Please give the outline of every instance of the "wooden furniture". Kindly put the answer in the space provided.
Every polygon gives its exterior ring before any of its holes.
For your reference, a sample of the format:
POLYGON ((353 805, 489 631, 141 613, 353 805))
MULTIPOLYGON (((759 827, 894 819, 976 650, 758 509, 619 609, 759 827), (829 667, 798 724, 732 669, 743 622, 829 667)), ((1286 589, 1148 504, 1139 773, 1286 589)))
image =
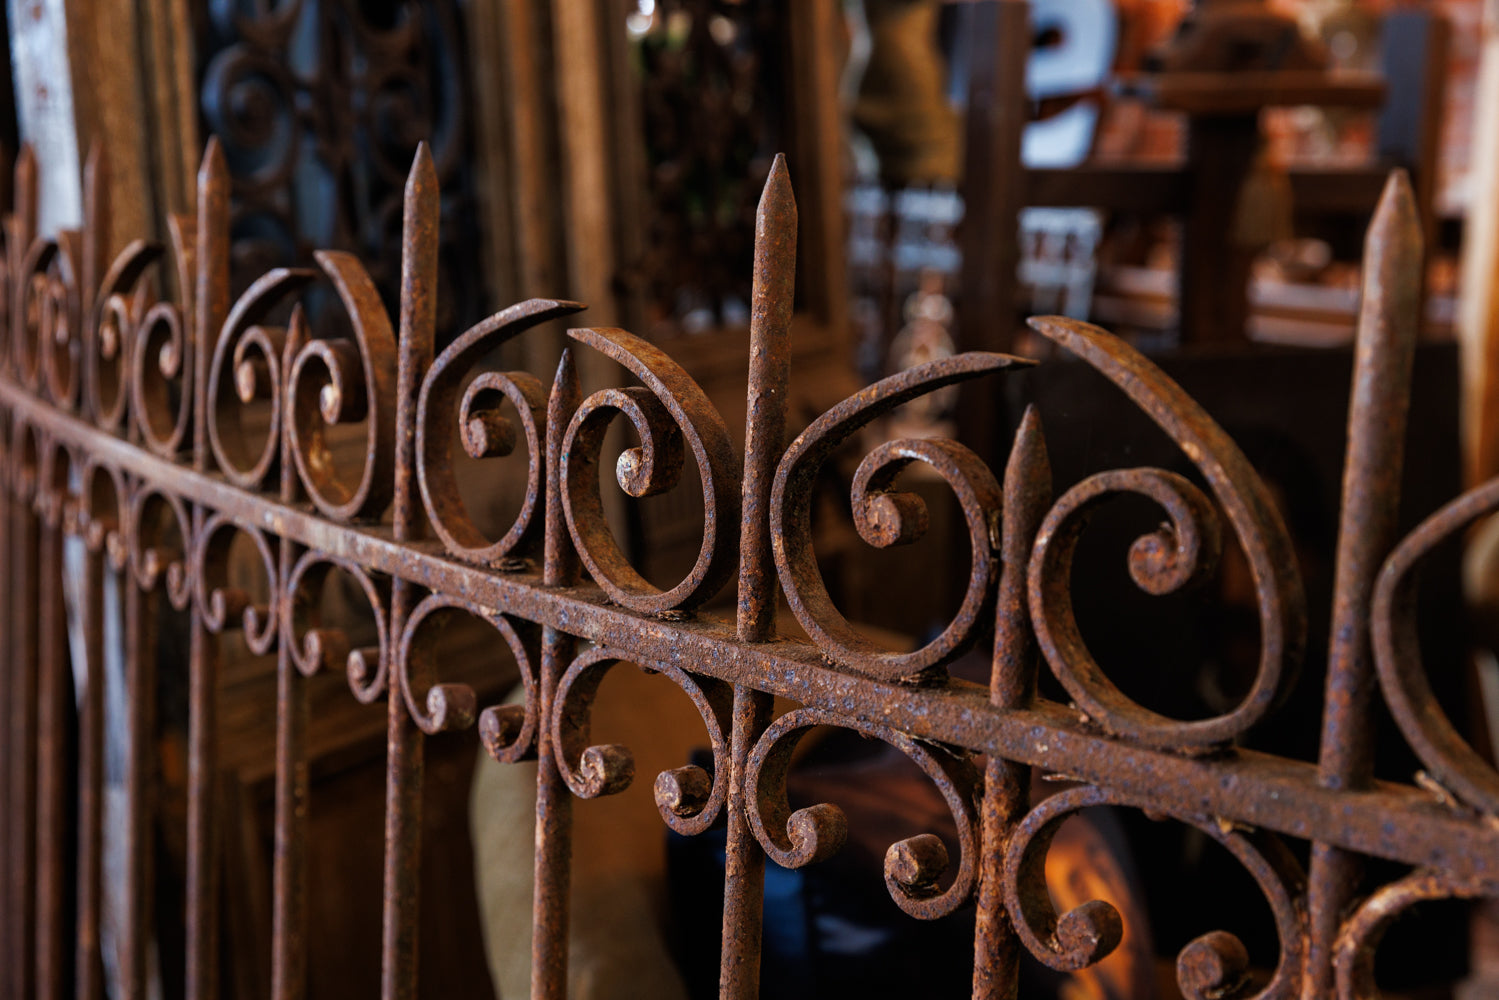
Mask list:
MULTIPOLYGON (((1411 174, 1430 243, 1433 230, 1432 202, 1440 131, 1447 25, 1440 15, 1424 10, 1393 10, 1384 21, 1383 73, 1376 77, 1301 69, 1214 68, 1192 63, 1121 81, 1120 92, 1187 117, 1188 141, 1184 161, 1168 167, 1090 164, 1065 170, 1018 168, 1019 135, 1026 122, 1022 68, 1031 44, 1023 1, 975 4, 970 25, 971 52, 965 197, 970 217, 963 236, 965 258, 963 336, 964 347, 1004 347, 1012 336, 1014 289, 1010 262, 991 235, 1013 230, 1021 206, 1087 206, 1144 216, 1171 215, 1184 221, 1184 243, 1178 287, 1182 343, 1243 339, 1248 265, 1253 254, 1232 247, 1229 235, 1260 144, 1258 113, 1266 107, 1308 105, 1379 110, 1375 161, 1357 168, 1291 168, 1286 177, 1298 223, 1317 224, 1333 215, 1361 221, 1371 214, 1389 169, 1402 166, 1411 174)), ((1204 58, 1220 54, 1210 46, 1204 58)))

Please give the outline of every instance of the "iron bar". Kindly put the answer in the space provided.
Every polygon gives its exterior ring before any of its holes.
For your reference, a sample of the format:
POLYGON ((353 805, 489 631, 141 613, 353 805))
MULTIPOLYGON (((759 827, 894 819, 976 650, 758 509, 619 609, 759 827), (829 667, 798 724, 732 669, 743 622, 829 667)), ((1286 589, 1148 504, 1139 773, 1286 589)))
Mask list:
POLYGON ((124 925, 121 929, 121 981, 126 1000, 145 1000, 148 987, 148 952, 154 935, 154 854, 155 756, 153 744, 156 713, 156 649, 154 619, 156 599, 145 591, 129 569, 120 575, 123 598, 128 744, 126 783, 126 817, 123 854, 126 859, 122 887, 124 925))
MULTIPOLYGON (((1388 181, 1368 232, 1363 265, 1363 284, 1350 409, 1319 768, 1320 782, 1335 791, 1365 788, 1373 777, 1373 722, 1370 709, 1377 686, 1370 644, 1370 608, 1377 572, 1394 544, 1410 387, 1410 375, 1418 329, 1422 284, 1422 230, 1413 192, 1404 171, 1396 171, 1388 181)), ((1309 878, 1310 927, 1302 996, 1306 1000, 1328 995, 1333 987, 1333 952, 1340 925, 1361 878, 1362 864, 1355 854, 1320 840, 1313 843, 1309 878)))
POLYGON ((86 674, 79 713, 79 730, 78 903, 75 960, 77 1000, 98 1000, 103 994, 103 973, 100 936, 102 903, 102 862, 105 716, 104 621, 105 556, 102 537, 86 552, 82 609, 82 629, 86 674))
MULTIPOLYGON (((405 671, 387 666, 387 770, 382 961, 382 997, 386 1000, 410 1000, 416 996, 421 814, 425 741, 408 709, 412 698, 405 671)), ((420 525, 415 486, 415 407, 418 388, 432 360, 436 308, 438 201, 436 172, 426 144, 420 146, 406 184, 403 219, 393 516, 392 535, 397 543, 419 538, 420 525)), ((418 596, 411 580, 396 580, 392 592, 392 635, 401 636, 418 596)))
MULTIPOLYGON (((768 508, 777 460, 783 449, 788 401, 795 256, 798 215, 784 156, 776 156, 757 210, 752 300, 738 601, 737 636, 745 643, 765 642, 773 636, 776 593, 768 508)), ((771 719, 772 698, 737 683, 733 693, 720 992, 726 998, 758 997, 763 911, 764 855, 749 829, 743 783, 747 757, 771 719)))
MULTIPOLYGON (((189 687, 188 864, 186 894, 187 962, 186 988, 188 1000, 215 1000, 219 992, 219 949, 220 837, 218 818, 217 733, 220 641, 209 629, 203 602, 195 598, 190 612, 189 687)), ((228 309, 228 210, 229 178, 222 147, 210 138, 198 173, 193 335, 184 342, 191 368, 192 422, 191 454, 193 468, 201 473, 211 467, 207 425, 208 363, 228 309)), ((207 518, 205 507, 195 504, 190 511, 193 540, 201 539, 207 518)))
MULTIPOLYGON (((744 463, 709 397, 669 355, 623 329, 575 328, 552 381, 484 369, 494 348, 540 322, 579 310, 577 303, 531 299, 474 326, 434 360, 439 196, 432 156, 419 149, 404 192, 401 301, 395 327, 357 258, 327 251, 315 259, 351 320, 352 337, 313 331, 298 303, 285 330, 264 325, 318 273, 274 270, 229 303, 227 187, 222 151, 211 143, 200 171, 197 217, 173 223, 179 302, 155 301, 140 283, 161 250, 136 241, 106 268, 103 151, 91 155, 85 231, 34 240, 35 163, 27 153, 17 163, 17 211, 8 218, 8 342, 0 352, 0 404, 9 432, 0 539, 10 585, 0 629, 10 662, 5 674, 3 947, 9 993, 55 995, 69 979, 62 948, 74 933, 79 995, 99 995, 99 855, 105 566, 121 574, 130 705, 123 975, 126 996, 144 996, 151 939, 155 612, 162 598, 189 612, 187 993, 208 1000, 220 989, 219 668, 221 633, 240 628, 252 654, 276 656, 276 799, 271 982, 277 1000, 306 993, 309 676, 344 659, 357 700, 387 699, 382 996, 416 997, 425 736, 473 726, 497 761, 537 759, 531 996, 559 1000, 568 995, 574 799, 624 791, 635 775, 628 747, 590 745, 588 716, 602 675, 622 661, 661 674, 690 697, 705 726, 714 768, 680 767, 656 776, 655 801, 667 825, 686 836, 727 824, 720 995, 758 995, 765 858, 793 868, 828 858, 847 841, 849 818, 829 802, 792 810, 786 785, 799 741, 828 725, 884 742, 924 773, 954 820, 952 838, 920 833, 888 846, 883 875, 893 902, 913 918, 936 919, 977 901, 972 995, 1013 997, 1021 948, 1055 969, 1074 970, 1104 958, 1122 939, 1121 913, 1098 899, 1057 914, 1044 881, 1050 838, 1075 811, 1104 804, 1156 813, 1199 831, 1239 860, 1267 900, 1282 947, 1268 994, 1361 997, 1372 988, 1372 951, 1392 914, 1427 899, 1499 895, 1499 778, 1441 714, 1423 677, 1411 613, 1416 564, 1435 545, 1499 504, 1499 484, 1463 496, 1396 546, 1393 526, 1421 250, 1406 188, 1393 179, 1371 234, 1353 405, 1322 757, 1316 764, 1244 750, 1237 742, 1289 693, 1306 637, 1306 602, 1289 535, 1268 489, 1228 435, 1150 361, 1101 329, 1051 316, 1032 327, 1100 372, 1176 441, 1206 486, 1164 469, 1104 470, 1054 497, 1039 412, 1026 412, 999 483, 982 455, 948 439, 899 439, 874 446, 856 470, 849 499, 858 536, 876 548, 915 542, 929 526, 925 501, 897 485, 907 467, 921 462, 953 491, 970 568, 957 613, 924 647, 891 651, 860 632, 835 607, 812 549, 815 482, 832 454, 876 420, 924 394, 1028 365, 1010 355, 971 353, 921 364, 846 398, 785 443, 797 209, 783 160, 771 167, 757 218, 744 463), (1206 720, 1179 720, 1148 710, 1117 688, 1083 641, 1072 606, 1072 556, 1095 508, 1125 493, 1157 505, 1164 519, 1129 548, 1129 577, 1147 594, 1168 594, 1211 577, 1225 525, 1238 537, 1259 599, 1260 667, 1242 703, 1206 720), (662 590, 634 570, 604 521, 598 473, 606 430, 623 415, 640 441, 618 458, 613 477, 634 498, 672 490, 692 454, 704 501, 704 541, 685 579, 662 590), (521 665, 526 703, 479 709, 469 688, 439 683, 424 622, 434 608, 488 619, 521 665), (67 670, 61 532, 78 528, 87 542, 76 926, 65 918, 67 670), (510 453, 523 439, 528 461, 521 513, 497 542, 470 520, 451 469, 456 443, 475 459, 510 453), (328 570, 353 576, 371 606, 380 647, 353 651, 334 629, 303 629, 328 570), (1430 777, 1422 788, 1376 781, 1369 775, 1370 712, 1380 694, 1430 777), (622 363, 640 384, 582 395, 573 353, 589 348, 622 363), (323 437, 333 424, 363 424, 368 451, 360 480, 344 483, 323 437), (224 577, 236 535, 258 555, 271 597, 262 606, 224 577), (1357 902, 1353 880, 1365 856, 1404 862, 1417 871, 1357 902), (272 414, 265 444, 251 446, 232 394, 272 414), (953 679, 947 669, 974 648, 990 655, 988 685, 953 679), (737 577, 737 614, 729 621, 701 608, 737 577), (1311 890, 1279 835, 1313 843, 1311 890), (1030 803, 1031 768, 1074 786, 1030 803), (811 639, 777 635, 778 591, 811 639), (1074 700, 1062 705, 1036 693, 1042 664, 1074 700), (775 716, 775 696, 799 706, 775 716)), ((1225 996, 1242 986, 1247 952, 1234 936, 1215 930, 1186 945, 1176 962, 1185 995, 1225 996)))
MULTIPOLYGON (((570 920, 572 820, 572 796, 559 771, 557 761, 558 750, 547 727, 540 727, 537 737, 537 769, 532 937, 531 996, 537 1000, 566 1000, 567 972, 570 920)), ((558 481, 562 462, 564 435, 581 403, 581 392, 571 348, 564 348, 548 400, 545 463, 548 485, 544 518, 542 586, 558 588, 576 586, 582 568, 567 529, 558 481)), ((549 623, 543 629, 536 711, 541 719, 550 718, 559 681, 577 651, 574 636, 549 623)))
MULTIPOLYGON (((12 484, 11 518, 10 585, 6 598, 10 608, 11 735, 9 808, 12 831, 10 867, 13 936, 10 941, 8 967, 11 995, 19 997, 33 996, 35 983, 37 787, 37 668, 38 598, 35 584, 38 568, 37 518, 30 508, 31 493, 21 488, 19 469, 12 484)), ((12 438, 12 454, 22 446, 23 431, 17 431, 12 438)))
POLYGON ((64 995, 66 954, 65 903, 66 880, 71 867, 68 861, 67 801, 71 791, 67 784, 69 700, 69 665, 67 660, 65 610, 62 586, 63 573, 60 519, 44 512, 40 520, 38 568, 37 746, 36 915, 36 972, 38 997, 60 998, 64 995))
MULTIPOLYGON (((1052 497, 1052 475, 1037 411, 1028 407, 1017 433, 1005 471, 1000 543, 1003 568, 999 579, 990 698, 996 708, 1025 711, 1035 699, 1037 655, 1030 629, 1025 567, 1035 538, 1052 497)), ((1007 1000, 1016 996, 1019 944, 1002 898, 1002 850, 1013 826, 1022 819, 1029 804, 1029 767, 990 754, 985 771, 980 882, 977 903, 973 997, 989 1000, 1007 1000)))
MULTIPOLYGON (((277 645, 277 729, 272 934, 272 1000, 298 1000, 306 994, 307 954, 307 910, 308 766, 305 742, 310 712, 306 682, 294 660, 288 623, 283 620, 282 639, 277 645)), ((299 305, 294 311, 289 324, 281 371, 290 374, 293 360, 306 338, 306 318, 299 305)), ((289 580, 300 553, 292 539, 281 537, 278 554, 280 579, 289 580)), ((281 462, 279 498, 288 505, 296 500, 296 477, 292 462, 281 462)), ((284 449, 289 450, 291 441, 290 420, 283 420, 280 430, 284 449)), ((282 602, 282 616, 292 615, 291 602, 282 602)))

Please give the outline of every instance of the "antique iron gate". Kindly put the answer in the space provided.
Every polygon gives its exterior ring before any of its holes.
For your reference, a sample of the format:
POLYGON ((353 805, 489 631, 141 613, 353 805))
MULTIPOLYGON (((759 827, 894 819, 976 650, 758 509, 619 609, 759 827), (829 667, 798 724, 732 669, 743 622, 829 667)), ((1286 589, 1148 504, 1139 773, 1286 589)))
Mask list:
MULTIPOLYGON (((850 728, 902 751, 934 782, 956 819, 958 857, 928 833, 889 846, 884 879, 898 906, 918 920, 976 905, 973 995, 1010 996, 1020 947, 1051 967, 1074 970, 1105 956, 1121 939, 1120 913, 1100 900, 1057 914, 1043 882, 1048 845, 1064 818, 1095 802, 1143 809, 1198 828, 1238 858, 1266 895, 1280 940, 1279 963, 1261 997, 1373 996, 1372 953, 1390 919, 1419 900, 1499 894, 1499 778, 1441 714, 1422 671, 1414 635, 1414 570, 1425 552, 1499 504, 1499 481, 1462 496, 1397 545, 1393 530, 1422 255, 1412 198, 1402 176, 1392 177, 1369 237, 1349 437, 1321 760, 1295 762, 1235 747, 1287 689, 1306 642, 1306 605, 1289 538, 1268 492, 1230 438, 1148 360, 1097 327, 1048 317, 1031 325, 1113 381, 1178 443, 1213 495, 1170 471, 1142 468, 1097 473, 1053 500, 1040 415, 1026 414, 1001 477, 953 440, 899 440, 880 445, 858 467, 851 498, 858 533, 875 547, 911 542, 926 530, 926 508, 895 482, 910 462, 927 463, 955 491, 972 547, 960 611, 940 635, 914 652, 889 652, 858 633, 833 606, 812 555, 812 481, 833 450, 881 413, 943 386, 1029 364, 1015 357, 971 352, 890 376, 826 412, 790 445, 783 443, 797 214, 784 162, 777 160, 761 201, 756 244, 747 434, 742 459, 709 401, 673 359, 621 329, 572 329, 573 342, 619 361, 641 384, 582 396, 570 353, 550 381, 481 369, 495 345, 582 305, 531 299, 478 324, 433 358, 437 181, 424 147, 406 183, 399 316, 389 317, 357 258, 324 251, 317 271, 274 270, 229 301, 227 178, 219 146, 210 142, 200 170, 196 216, 176 219, 171 252, 139 240, 106 261, 102 155, 90 159, 85 229, 34 239, 37 172, 29 152, 16 165, 16 211, 6 219, 6 319, 0 374, 5 474, 0 499, 5 725, 3 938, 8 996, 55 995, 71 961, 81 997, 99 996, 103 585, 106 566, 123 575, 130 739, 124 984, 142 997, 147 944, 146 787, 155 679, 147 635, 161 600, 191 616, 186 991, 200 1000, 217 992, 216 691, 220 635, 239 629, 251 651, 278 657, 273 995, 301 995, 306 965, 307 678, 346 668, 353 698, 388 704, 383 996, 416 994, 415 917, 419 903, 417 859, 426 735, 473 727, 498 761, 538 759, 533 995, 565 996, 572 798, 617 794, 635 777, 628 747, 590 744, 590 709, 603 674, 622 661, 668 676, 699 708, 714 762, 658 774, 653 791, 664 822, 685 835, 728 824, 722 995, 757 995, 764 857, 794 868, 828 858, 845 842, 845 816, 831 804, 790 811, 785 788, 793 747, 814 726, 850 728), (1071 559, 1091 509, 1122 492, 1148 497, 1167 519, 1129 550, 1130 575, 1148 593, 1177 591, 1213 571, 1225 517, 1256 582, 1262 649, 1253 688, 1233 711, 1200 721, 1166 719, 1124 696, 1086 648, 1071 610, 1071 559), (606 426, 623 415, 640 441, 617 462, 618 485, 637 498, 670 488, 693 454, 707 516, 696 565, 665 592, 637 575, 604 521, 598 469, 606 426), (525 703, 480 709, 471 688, 443 681, 433 655, 435 624, 453 612, 478 616, 501 634, 521 665, 525 703), (471 519, 454 482, 455 442, 475 458, 503 454, 522 442, 530 455, 524 505, 508 534, 491 539, 471 519), (79 712, 78 857, 67 853, 65 534, 87 542, 82 605, 88 677, 79 712), (1371 778, 1371 713, 1377 692, 1426 768, 1420 788, 1371 778), (364 649, 320 622, 318 592, 333 569, 356 581, 380 638, 364 649), (318 278, 330 283, 352 324, 351 338, 315 338, 300 307, 283 326, 268 326, 275 307, 318 278), (259 604, 228 579, 228 552, 236 537, 259 555, 271 598, 259 604), (362 424, 367 458, 352 479, 329 458, 327 427, 362 424), (1412 873, 1356 900, 1362 857, 1401 861, 1412 873), (946 676, 959 653, 993 643, 988 688, 946 676), (1080 783, 1031 806, 1027 774, 1033 766, 1080 783), (737 576, 737 621, 693 613, 737 576), (811 641, 777 636, 777 586, 811 641), (1040 663, 1070 692, 1070 707, 1035 695, 1040 663), (65 925, 64 873, 76 863, 77 928, 65 925), (1312 842, 1310 873, 1303 875, 1279 835, 1312 842), (242 405, 269 404, 269 426, 241 422, 242 405), (772 695, 800 706, 773 718, 772 695), (176 300, 146 291, 175 282, 176 300)), ((1181 951, 1177 976, 1188 997, 1243 994, 1244 949, 1229 933, 1210 932, 1181 951)))

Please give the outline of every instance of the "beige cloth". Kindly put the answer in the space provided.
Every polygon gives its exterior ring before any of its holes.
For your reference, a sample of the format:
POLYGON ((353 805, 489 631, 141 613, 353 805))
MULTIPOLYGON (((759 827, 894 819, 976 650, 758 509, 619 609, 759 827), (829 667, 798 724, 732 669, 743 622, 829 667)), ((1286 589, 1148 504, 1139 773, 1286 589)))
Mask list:
MULTIPOLYGON (((617 743, 630 747, 636 759, 636 780, 621 794, 591 801, 574 800, 574 855, 568 995, 579 1000, 685 1000, 686 992, 671 956, 665 930, 668 921, 665 876, 666 829, 651 795, 657 773, 687 763, 692 748, 708 744, 706 728, 688 698, 668 680, 621 663, 605 679, 594 707, 592 734, 594 743, 617 743)), ((472 789, 471 818, 479 902, 492 978, 501 999, 529 998, 536 764, 500 765, 482 755, 472 789)))

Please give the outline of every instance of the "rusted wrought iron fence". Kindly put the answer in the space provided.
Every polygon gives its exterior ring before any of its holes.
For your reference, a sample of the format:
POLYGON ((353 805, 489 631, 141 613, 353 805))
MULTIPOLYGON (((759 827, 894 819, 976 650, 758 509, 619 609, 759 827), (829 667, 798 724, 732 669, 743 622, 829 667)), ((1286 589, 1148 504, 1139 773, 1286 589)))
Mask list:
MULTIPOLYGON (((1105 375, 1177 441, 1212 496, 1173 472, 1139 467, 1092 475, 1054 499, 1040 414, 1025 415, 1001 474, 954 440, 894 440, 872 450, 857 469, 850 500, 858 532, 873 547, 913 542, 927 528, 926 508, 896 480, 911 462, 928 464, 955 492, 972 548, 967 588, 951 624, 916 651, 890 652, 862 635, 834 608, 813 557, 812 482, 832 452, 882 413, 937 388, 1030 363, 1001 354, 965 353, 895 375, 838 404, 787 445, 784 436, 797 212, 784 163, 777 160, 758 211, 746 441, 741 454, 706 396, 670 357, 621 329, 571 329, 572 350, 602 351, 640 382, 582 397, 571 352, 550 379, 482 369, 494 346, 582 305, 533 299, 495 314, 433 358, 438 192, 430 157, 419 151, 406 188, 399 315, 389 316, 358 259, 320 253, 317 270, 273 270, 230 302, 225 161, 212 142, 201 165, 196 215, 175 219, 170 249, 137 240, 108 261, 102 155, 90 159, 84 231, 35 239, 36 165, 27 152, 16 165, 16 209, 6 220, 6 331, 0 362, 4 454, 0 562, 4 567, 4 943, 7 996, 56 995, 70 962, 80 997, 99 996, 103 585, 107 566, 122 576, 130 736, 123 982, 130 997, 143 996, 149 931, 148 780, 155 683, 150 634, 160 601, 191 619, 186 985, 190 998, 217 992, 216 687, 223 634, 278 662, 273 995, 301 995, 310 945, 306 913, 308 681, 316 672, 346 670, 352 698, 388 704, 383 995, 408 998, 417 990, 415 915, 422 904, 417 877, 424 743, 430 733, 474 727, 497 761, 538 760, 532 993, 565 996, 572 800, 622 792, 635 776, 629 747, 591 744, 589 713, 603 675, 623 661, 663 674, 700 710, 713 767, 682 766, 653 777, 662 820, 685 835, 728 824, 721 994, 757 994, 764 857, 794 868, 827 859, 845 842, 846 817, 832 805, 790 810, 785 789, 793 748, 815 726, 851 729, 897 748, 933 781, 956 820, 957 857, 930 833, 890 845, 884 875, 892 899, 915 920, 977 906, 973 995, 1008 996, 1021 947, 1055 969, 1077 969, 1106 955, 1122 937, 1119 912, 1100 900, 1057 914, 1043 882, 1048 845, 1064 818, 1096 802, 1140 809, 1198 828, 1240 860, 1270 903, 1281 952, 1263 996, 1371 996, 1374 947, 1392 917, 1418 901, 1499 892, 1499 777, 1450 726, 1428 688, 1414 637, 1414 571, 1427 550, 1499 504, 1499 482, 1462 496, 1397 545, 1393 530, 1420 276, 1420 235, 1407 183, 1393 177, 1370 234, 1355 375, 1321 760, 1292 761, 1235 747, 1287 691, 1306 642, 1306 605, 1290 541, 1268 491, 1232 441, 1173 383, 1125 343, 1088 324, 1046 317, 1031 326, 1105 375), (1155 595, 1185 588, 1213 571, 1224 518, 1244 552, 1257 589, 1262 647, 1254 685, 1233 711, 1187 722, 1156 715, 1120 692, 1083 642, 1071 609, 1071 558, 1093 508, 1121 493, 1148 497, 1166 518, 1128 552, 1134 583, 1155 595), (606 426, 622 415, 640 441, 617 461, 618 485, 636 498, 671 488, 693 455, 706 511, 702 548, 687 578, 662 591, 636 574, 605 522, 598 471, 606 426), (455 612, 479 617, 500 634, 522 668, 524 704, 480 708, 470 687, 444 682, 433 654, 436 625, 455 612), (64 535, 77 532, 88 545, 81 602, 88 669, 78 719, 78 855, 64 829, 68 807, 64 535), (502 455, 521 443, 530 455, 524 504, 505 535, 485 535, 461 502, 453 458, 502 455), (1381 697, 1425 768, 1425 788, 1371 778, 1371 713, 1381 697), (356 582, 379 643, 361 648, 320 619, 319 591, 334 570, 356 582), (316 281, 329 283, 349 318, 348 338, 314 338, 300 306, 274 326, 275 311, 316 281), (258 554, 270 599, 258 603, 226 575, 235 538, 258 554), (347 472, 329 457, 330 427, 358 425, 368 441, 363 468, 347 472), (1355 899, 1366 855, 1409 864, 1410 875, 1355 899), (974 647, 993 651, 989 687, 948 678, 946 666, 974 647), (1029 768, 1070 776, 1077 786, 1030 805, 1029 768), (737 621, 694 612, 737 578, 737 621), (778 587, 810 642, 776 632, 778 587), (1036 696, 1040 668, 1067 689, 1070 706, 1036 696), (1310 872, 1304 875, 1280 836, 1312 842, 1310 872), (76 871, 76 928, 62 891, 76 871), (251 403, 270 413, 259 425, 241 418, 251 403), (773 718, 772 695, 800 706, 773 718)), ((1244 993, 1245 951, 1229 933, 1210 932, 1181 951, 1177 976, 1188 997, 1244 993)))

